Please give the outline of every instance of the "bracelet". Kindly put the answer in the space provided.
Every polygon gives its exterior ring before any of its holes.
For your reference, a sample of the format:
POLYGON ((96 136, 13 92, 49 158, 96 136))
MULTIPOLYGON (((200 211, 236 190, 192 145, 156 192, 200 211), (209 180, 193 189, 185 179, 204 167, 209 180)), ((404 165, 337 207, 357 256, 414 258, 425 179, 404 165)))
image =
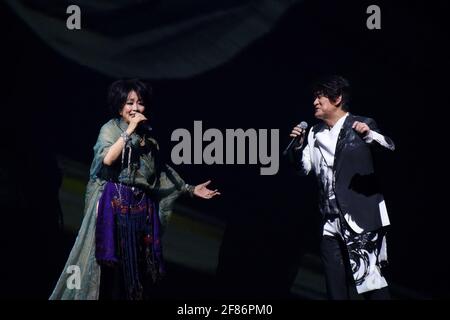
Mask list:
POLYGON ((185 184, 185 188, 192 198, 194 195, 195 186, 189 185, 190 184, 185 184))
POLYGON ((120 137, 122 137, 125 143, 125 145, 127 144, 130 139, 130 135, 126 134, 128 133, 124 131, 124 132, 121 133, 120 137))

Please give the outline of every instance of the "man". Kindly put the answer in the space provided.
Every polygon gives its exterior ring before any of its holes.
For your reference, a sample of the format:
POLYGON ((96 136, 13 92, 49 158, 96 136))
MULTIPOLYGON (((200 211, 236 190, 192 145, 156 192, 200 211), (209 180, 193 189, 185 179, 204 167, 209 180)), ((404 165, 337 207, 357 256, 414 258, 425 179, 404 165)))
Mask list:
POLYGON ((384 200, 375 179, 371 149, 376 148, 391 150, 395 148, 393 141, 380 133, 374 120, 369 118, 353 115, 348 112, 349 97, 349 82, 341 76, 328 76, 313 87, 315 115, 322 122, 312 127, 307 137, 307 145, 303 148, 304 130, 296 126, 291 133, 291 137, 297 137, 297 144, 291 151, 291 157, 300 173, 305 174, 314 171, 318 179, 320 192, 319 205, 323 218, 323 229, 320 249, 326 278, 327 290, 330 299, 348 299, 349 295, 346 277, 347 271, 351 271, 358 293, 363 294, 366 299, 390 299, 387 283, 381 272, 382 264, 387 261, 385 232, 385 227, 390 224, 384 200))

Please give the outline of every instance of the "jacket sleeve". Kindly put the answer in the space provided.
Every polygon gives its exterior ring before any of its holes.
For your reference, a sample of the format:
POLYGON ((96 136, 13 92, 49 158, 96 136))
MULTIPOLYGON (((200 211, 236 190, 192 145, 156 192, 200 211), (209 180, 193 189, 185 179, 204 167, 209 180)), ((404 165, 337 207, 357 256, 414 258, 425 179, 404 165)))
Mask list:
POLYGON ((395 145, 392 139, 382 134, 379 129, 375 121, 376 120, 370 119, 372 118, 367 118, 364 122, 369 126, 370 130, 369 134, 367 134, 364 138, 365 142, 373 146, 378 147, 382 147, 383 149, 387 149, 393 151, 395 150, 395 145))
POLYGON ((312 140, 312 130, 310 130, 307 139, 306 145, 302 148, 292 148, 289 153, 289 159, 294 168, 298 174, 303 176, 308 175, 312 168, 311 149, 310 143, 312 140))

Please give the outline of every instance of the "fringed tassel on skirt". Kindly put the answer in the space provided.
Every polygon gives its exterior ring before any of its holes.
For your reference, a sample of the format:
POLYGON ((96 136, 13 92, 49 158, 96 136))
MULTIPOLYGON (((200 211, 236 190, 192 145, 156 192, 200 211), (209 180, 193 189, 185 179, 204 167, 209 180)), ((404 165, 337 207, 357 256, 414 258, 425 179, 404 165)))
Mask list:
MULTIPOLYGON (((104 248, 114 241, 114 249, 123 273, 123 282, 125 287, 127 300, 140 300, 144 298, 145 285, 150 285, 161 279, 164 272, 160 233, 159 217, 156 204, 144 193, 138 189, 109 182, 104 191, 101 201, 111 205, 102 205, 103 211, 110 209, 112 212, 99 212, 99 221, 107 221, 108 217, 113 218, 115 227, 113 241, 98 244, 97 248, 104 248)), ((108 234, 101 228, 112 223, 105 223, 101 226, 98 221, 99 234, 108 234)), ((100 261, 103 260, 100 253, 96 256, 100 261)), ((112 250, 104 250, 109 252, 112 250)))

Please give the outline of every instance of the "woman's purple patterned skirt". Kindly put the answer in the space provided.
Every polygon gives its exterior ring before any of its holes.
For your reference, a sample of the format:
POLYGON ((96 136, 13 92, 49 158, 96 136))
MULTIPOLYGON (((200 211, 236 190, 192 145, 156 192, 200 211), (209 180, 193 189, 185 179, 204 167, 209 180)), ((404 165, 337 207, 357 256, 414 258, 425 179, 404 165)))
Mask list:
POLYGON ((137 187, 130 187, 119 183, 107 182, 98 204, 96 232, 96 259, 101 265, 118 266, 122 269, 125 292, 124 296, 130 300, 143 299, 144 288, 149 282, 154 283, 160 279, 164 273, 160 232, 160 224, 157 204, 150 199, 148 195, 137 187))

